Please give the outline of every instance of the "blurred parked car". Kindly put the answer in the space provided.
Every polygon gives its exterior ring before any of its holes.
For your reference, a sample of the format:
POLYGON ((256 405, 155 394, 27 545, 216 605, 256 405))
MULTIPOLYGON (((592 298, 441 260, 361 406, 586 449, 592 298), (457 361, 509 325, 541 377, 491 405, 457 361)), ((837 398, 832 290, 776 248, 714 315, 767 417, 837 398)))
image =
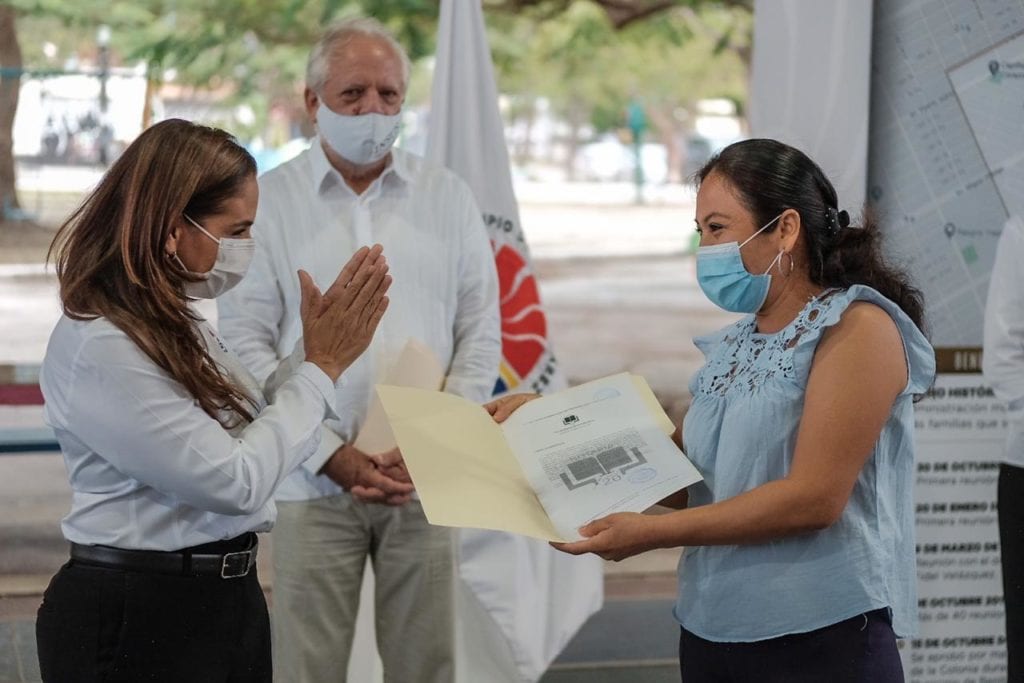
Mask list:
POLYGON ((711 157, 725 147, 742 138, 735 137, 712 138, 697 133, 691 133, 685 138, 681 168, 682 177, 684 182, 689 182, 693 177, 711 157))
MULTIPOLYGON (((581 180, 609 182, 614 181, 634 181, 635 154, 632 146, 623 143, 614 134, 607 134, 598 140, 581 146, 578 151, 575 165, 577 178, 581 180)), ((668 181, 668 155, 665 146, 657 143, 643 143, 641 147, 641 160, 645 183, 663 184, 668 181)))

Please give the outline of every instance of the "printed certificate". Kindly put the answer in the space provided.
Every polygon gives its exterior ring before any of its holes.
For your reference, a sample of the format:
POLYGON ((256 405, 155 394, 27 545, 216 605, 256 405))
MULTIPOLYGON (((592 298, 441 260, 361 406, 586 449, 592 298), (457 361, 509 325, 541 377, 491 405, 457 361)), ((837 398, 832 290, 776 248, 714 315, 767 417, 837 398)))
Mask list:
POLYGON ((595 519, 619 511, 641 512, 666 496, 701 480, 701 476, 670 439, 673 427, 643 378, 623 373, 591 382, 526 403, 500 426, 480 406, 454 395, 404 387, 378 385, 378 394, 430 522, 438 525, 502 530, 547 540, 579 540, 578 528, 595 519))

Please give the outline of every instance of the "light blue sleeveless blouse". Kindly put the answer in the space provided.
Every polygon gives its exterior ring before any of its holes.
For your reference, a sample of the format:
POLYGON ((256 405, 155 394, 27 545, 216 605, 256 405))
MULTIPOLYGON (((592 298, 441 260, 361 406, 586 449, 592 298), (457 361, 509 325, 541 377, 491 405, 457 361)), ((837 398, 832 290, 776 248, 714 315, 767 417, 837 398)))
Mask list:
POLYGON ((694 339, 707 360, 689 384, 693 400, 683 424, 684 450, 705 479, 688 490, 690 507, 724 500, 786 475, 793 456, 811 364, 823 330, 837 323, 849 304, 859 299, 880 306, 895 320, 901 334, 909 370, 909 382, 896 401, 873 452, 860 475, 841 518, 828 529, 764 543, 686 548, 679 565, 679 591, 674 614, 685 629, 701 637, 716 642, 747 642, 814 630, 877 608, 891 608, 895 633, 903 638, 916 632, 916 572, 912 491, 914 478, 913 395, 926 391, 935 373, 934 353, 928 341, 899 307, 870 287, 857 285, 845 290, 830 290, 808 304, 792 323, 776 334, 757 334, 753 315, 715 333, 694 339))

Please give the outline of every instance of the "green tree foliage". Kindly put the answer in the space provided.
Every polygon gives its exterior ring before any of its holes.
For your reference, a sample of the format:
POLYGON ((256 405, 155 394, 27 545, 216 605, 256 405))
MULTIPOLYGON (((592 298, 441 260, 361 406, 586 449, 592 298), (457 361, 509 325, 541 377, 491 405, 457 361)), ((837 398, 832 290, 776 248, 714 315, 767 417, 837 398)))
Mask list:
MULTIPOLYGON (((666 140, 677 132, 696 99, 722 95, 742 103, 745 97, 753 0, 483 0, 501 90, 512 98, 512 117, 533 117, 537 98, 543 98, 572 128, 569 144, 576 144, 576 132, 590 126, 599 131, 621 128, 627 102, 641 100, 655 132, 666 140)), ((112 28, 111 51, 114 65, 144 64, 155 85, 172 73, 176 82, 214 92, 234 103, 248 103, 258 118, 244 134, 260 131, 271 108, 285 109, 294 120, 302 120, 301 99, 304 67, 309 48, 324 25, 334 19, 356 15, 376 16, 395 32, 414 60, 433 54, 439 0, 130 0, 0 0, 16 17, 27 71, 60 70, 65 56, 75 52, 87 60, 96 55, 96 28, 103 23, 112 28), (44 41, 58 46, 56 60, 43 54, 44 41)), ((428 95, 426 83, 416 82, 411 97, 422 102, 428 95)), ((0 165, 11 156, 9 143, 0 152, 0 165)), ((12 22, 11 35, 0 40, 17 41, 12 22)))
MULTIPOLYGON (((301 93, 306 56, 323 26, 335 19, 358 15, 376 16, 397 34, 414 60, 432 52, 438 5, 430 0, 256 0, 137 0, 111 3, 100 0, 10 0, 26 19, 22 22, 34 34, 42 27, 53 29, 58 23, 70 28, 56 34, 93 37, 99 23, 112 27, 112 50, 124 64, 146 63, 150 77, 158 83, 170 72, 179 83, 220 92, 236 103, 250 103, 259 116, 273 106, 298 107, 301 93)), ((87 43, 83 54, 92 54, 87 43)), ((254 129, 264 122, 260 116, 254 129)))
POLYGON ((670 168, 679 168, 679 143, 682 132, 690 126, 697 100, 714 97, 727 98, 741 106, 746 99, 752 14, 744 6, 707 2, 695 10, 696 3, 680 3, 648 18, 617 28, 603 6, 584 0, 565 2, 552 0, 515 15, 502 15, 496 12, 490 16, 492 50, 500 79, 500 89, 514 97, 511 116, 529 122, 535 100, 544 97, 556 114, 569 123, 568 145, 573 148, 576 133, 588 124, 596 133, 624 129, 626 109, 631 101, 641 102, 652 128, 651 134, 670 149, 670 168), (545 13, 560 8, 560 13, 549 19, 545 13))
MULTIPOLYGON (((686 106, 695 99, 715 94, 743 100, 745 51, 749 46, 751 0, 485 0, 493 51, 502 90, 522 100, 531 96, 548 97, 563 115, 579 109, 601 129, 612 126, 629 97, 640 96, 653 106, 686 106)), ((98 24, 105 23, 113 28, 112 48, 124 63, 146 62, 155 79, 172 70, 183 83, 214 89, 229 87, 234 98, 263 106, 291 101, 301 90, 306 54, 321 28, 331 20, 354 15, 375 16, 394 30, 415 60, 433 53, 439 0, 253 0, 134 0, 128 3, 105 0, 8 0, 23 17, 26 28, 35 22, 53 35, 71 35, 53 30, 58 22, 79 29, 71 43, 87 55, 98 24)), ((38 42, 24 41, 29 64, 38 58, 38 42)))

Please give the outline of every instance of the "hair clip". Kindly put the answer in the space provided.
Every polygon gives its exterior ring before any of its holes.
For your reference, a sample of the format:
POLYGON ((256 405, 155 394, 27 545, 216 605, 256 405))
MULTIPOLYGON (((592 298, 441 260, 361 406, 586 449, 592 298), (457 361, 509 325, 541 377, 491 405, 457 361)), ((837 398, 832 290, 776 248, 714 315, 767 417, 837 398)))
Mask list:
POLYGON ((834 238, 841 229, 847 228, 850 224, 850 220, 849 213, 845 210, 839 211, 834 207, 830 206, 826 206, 825 215, 825 228, 830 237, 834 238))

